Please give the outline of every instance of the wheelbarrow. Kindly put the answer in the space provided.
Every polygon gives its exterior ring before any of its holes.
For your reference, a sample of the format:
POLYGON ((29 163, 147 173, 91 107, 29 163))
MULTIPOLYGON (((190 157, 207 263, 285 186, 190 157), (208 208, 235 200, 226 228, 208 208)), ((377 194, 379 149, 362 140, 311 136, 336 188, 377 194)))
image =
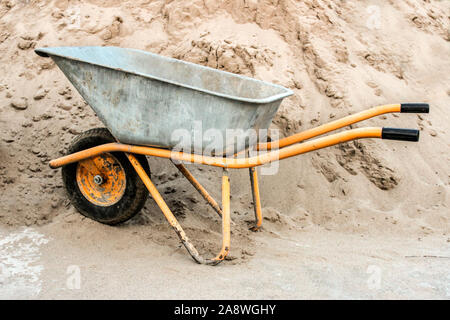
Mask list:
POLYGON ((230 249, 230 188, 229 169, 249 169, 255 216, 255 224, 251 229, 255 231, 262 227, 262 215, 258 181, 257 167, 269 163, 357 139, 374 138, 408 141, 419 141, 419 131, 414 129, 368 127, 353 129, 317 138, 315 137, 376 116, 388 113, 429 113, 429 105, 424 103, 409 103, 378 106, 275 141, 259 138, 254 132, 267 130, 283 99, 293 94, 291 90, 278 85, 138 50, 113 47, 55 47, 35 49, 36 53, 44 58, 50 56, 94 111, 106 127, 88 130, 76 137, 65 156, 50 161, 50 167, 55 169, 61 167, 64 184, 70 201, 80 213, 99 222, 112 225, 126 221, 138 213, 144 205, 149 193, 159 207, 189 253, 195 261, 202 264, 215 265, 224 260, 230 249), (170 159, 181 172, 220 216, 222 220, 222 247, 217 256, 207 259, 199 254, 152 181, 146 156, 170 159), (195 163, 223 168, 221 206, 217 203, 182 163, 195 163), (234 133, 231 140, 226 138, 230 130, 234 133))

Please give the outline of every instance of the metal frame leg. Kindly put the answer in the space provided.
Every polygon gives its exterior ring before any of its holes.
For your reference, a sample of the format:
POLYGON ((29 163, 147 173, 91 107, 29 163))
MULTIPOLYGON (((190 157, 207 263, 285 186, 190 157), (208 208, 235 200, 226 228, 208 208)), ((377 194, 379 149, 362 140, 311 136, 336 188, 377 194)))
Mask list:
MULTIPOLYGON (((207 202, 217 213, 221 218, 222 216, 222 210, 220 206, 211 196, 207 191, 183 164, 177 164, 172 160, 171 159, 172 162, 177 168, 194 187, 207 202)), ((231 219, 230 222, 232 225, 236 225, 235 224, 231 219)))
POLYGON ((252 191, 253 200, 254 206, 255 220, 255 224, 254 226, 249 229, 253 231, 257 231, 261 228, 262 224, 262 214, 260 197, 258 180, 257 169, 258 168, 252 167, 249 170, 250 179, 252 191))
POLYGON ((200 184, 186 167, 182 164, 176 164, 173 160, 172 162, 176 167, 185 177, 195 188, 202 196, 208 203, 219 215, 220 216, 222 216, 222 210, 217 202, 210 195, 204 187, 200 184))
POLYGON ((211 265, 216 265, 223 261, 229 252, 230 248, 230 240, 231 236, 230 227, 230 186, 228 172, 227 168, 223 170, 222 183, 222 246, 221 250, 217 256, 211 259, 206 259, 201 256, 191 242, 155 186, 139 162, 133 154, 126 153, 128 158, 150 193, 153 198, 163 213, 169 223, 173 228, 179 237, 182 243, 192 257, 197 263, 211 265))

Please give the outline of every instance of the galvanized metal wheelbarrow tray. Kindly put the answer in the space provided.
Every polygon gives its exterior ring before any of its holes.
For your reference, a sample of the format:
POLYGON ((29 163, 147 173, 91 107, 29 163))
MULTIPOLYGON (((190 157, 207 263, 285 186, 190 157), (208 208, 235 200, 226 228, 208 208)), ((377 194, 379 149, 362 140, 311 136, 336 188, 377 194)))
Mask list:
MULTIPOLYGON (((262 224, 261 205, 256 167, 268 163, 352 140, 364 138, 378 138, 408 141, 419 141, 419 130, 373 127, 348 130, 312 140, 306 140, 381 114, 398 112, 409 113, 429 113, 429 105, 424 103, 391 104, 372 108, 277 141, 267 142, 257 141, 250 136, 253 130, 267 129, 278 109, 283 98, 293 94, 291 90, 278 85, 138 50, 113 47, 56 47, 35 49, 37 54, 44 57, 51 57, 113 135, 117 142, 103 144, 73 153, 51 161, 49 166, 57 168, 93 159, 118 152, 125 153, 140 178, 194 260, 199 263, 215 265, 224 260, 230 249, 230 186, 228 169, 249 168, 255 213, 254 231, 260 229, 262 224), (195 248, 151 180, 141 162, 136 158, 140 155, 170 159, 222 218, 222 247, 217 256, 211 259, 203 258, 195 248), (222 207, 218 204, 192 175, 181 162, 197 163, 223 168, 222 187, 222 207), (173 132, 187 132, 193 136, 199 123, 203 132, 213 130, 224 138, 211 141, 205 134, 198 139, 189 139, 182 145, 183 151, 173 150, 179 147, 179 136, 173 132), (225 137, 230 129, 239 135, 230 142, 225 137), (248 156, 250 149, 256 151, 256 155, 248 156), (246 157, 236 157, 238 153, 246 157)), ((104 183, 97 174, 95 183, 104 183)))

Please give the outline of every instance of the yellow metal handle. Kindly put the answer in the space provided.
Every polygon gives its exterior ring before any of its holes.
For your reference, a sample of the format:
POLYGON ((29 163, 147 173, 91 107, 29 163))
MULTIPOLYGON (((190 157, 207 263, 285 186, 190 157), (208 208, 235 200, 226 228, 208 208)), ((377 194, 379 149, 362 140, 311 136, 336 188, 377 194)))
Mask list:
POLYGON ((311 138, 327 133, 364 120, 387 113, 401 112, 402 104, 391 104, 389 105, 377 106, 360 112, 322 125, 290 136, 279 140, 267 143, 262 143, 257 145, 257 150, 269 150, 283 147, 298 143, 311 138))
POLYGON ((290 146, 263 154, 247 158, 225 158, 205 156, 194 154, 179 152, 173 152, 169 150, 150 147, 136 146, 128 145, 117 143, 111 143, 98 146, 75 153, 50 161, 50 167, 56 168, 107 152, 122 152, 134 154, 139 154, 164 158, 225 168, 249 168, 280 160, 301 154, 331 146, 341 143, 362 138, 382 138, 382 128, 378 127, 369 127, 349 130, 313 140, 290 146))

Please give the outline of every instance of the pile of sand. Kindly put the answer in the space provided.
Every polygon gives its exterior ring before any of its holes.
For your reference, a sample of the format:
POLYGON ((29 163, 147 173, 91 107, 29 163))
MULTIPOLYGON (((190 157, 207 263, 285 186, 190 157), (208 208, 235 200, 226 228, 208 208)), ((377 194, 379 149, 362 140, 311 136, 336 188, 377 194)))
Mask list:
MULTIPOLYGON (((364 125, 421 128, 421 142, 416 144, 367 140, 349 143, 281 162, 278 175, 261 177, 263 203, 267 229, 275 234, 280 229, 298 229, 314 227, 359 234, 374 232, 406 233, 421 237, 430 234, 449 235, 450 155, 449 113, 450 94, 450 34, 449 23, 450 3, 446 1, 341 1, 319 0, 292 1, 227 1, 199 0, 177 1, 38 1, 11 0, 0 2, 0 222, 5 225, 48 224, 58 218, 73 224, 81 219, 68 202, 59 172, 49 169, 48 161, 62 154, 76 134, 102 124, 53 62, 34 55, 33 48, 47 46, 111 45, 141 49, 281 84, 293 90, 295 94, 284 101, 272 124, 285 136, 379 104, 403 102, 429 102, 432 110, 429 115, 389 115, 369 121, 364 125)), ((197 230, 203 240, 203 249, 210 250, 209 234, 221 232, 217 219, 191 187, 179 177, 167 161, 151 159, 150 164, 159 188, 189 233, 197 230)), ((238 223, 234 243, 251 238, 244 221, 250 221, 253 215, 247 171, 232 173, 232 217, 238 223)), ((167 232, 167 225, 150 199, 143 212, 129 223, 154 225, 151 238, 158 242, 177 241, 175 235, 167 232)), ((216 198, 220 198, 218 170, 193 166, 193 171, 216 198)))

